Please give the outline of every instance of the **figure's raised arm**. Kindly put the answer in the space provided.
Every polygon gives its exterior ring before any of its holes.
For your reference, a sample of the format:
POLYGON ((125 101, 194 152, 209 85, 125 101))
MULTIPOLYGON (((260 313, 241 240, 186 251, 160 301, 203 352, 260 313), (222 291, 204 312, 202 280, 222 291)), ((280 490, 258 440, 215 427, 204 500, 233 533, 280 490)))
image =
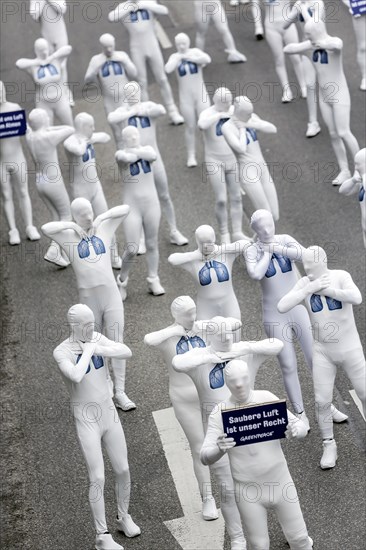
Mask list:
POLYGON ((182 58, 181 54, 177 53, 173 53, 169 58, 166 64, 165 65, 165 72, 168 74, 172 73, 178 66, 182 58))
POLYGON ((126 345, 122 343, 113 341, 109 339, 104 336, 101 336, 100 340, 97 341, 94 353, 101 356, 114 358, 119 359, 129 359, 132 355, 130 348, 126 345))
POLYGON ((362 180, 361 176, 357 173, 355 173, 352 177, 343 182, 342 184, 339 188, 339 193, 340 193, 347 196, 352 195, 360 191, 360 189, 362 184, 362 180))
POLYGON ((94 230, 95 229, 102 225, 106 229, 112 234, 114 233, 122 221, 126 218, 130 211, 130 207, 127 205, 120 205, 115 207, 114 207, 96 217, 93 223, 94 230))
POLYGON ((302 42, 287 44, 283 49, 283 53, 291 55, 296 54, 303 53, 314 48, 310 40, 306 40, 302 42))
POLYGON ((152 1, 137 0, 137 4, 139 9, 144 9, 148 10, 157 15, 167 15, 169 12, 168 8, 165 6, 152 1))
POLYGON ((231 114, 223 112, 220 112, 215 109, 211 107, 201 112, 198 119, 197 125, 200 130, 205 130, 212 126, 213 124, 217 123, 220 119, 225 118, 229 119, 231 116, 231 114))
POLYGON ((342 302, 347 303, 354 305, 358 305, 362 303, 362 297, 361 293, 359 289, 354 282, 350 274, 346 272, 342 271, 339 274, 338 281, 332 283, 324 289, 319 292, 321 294, 342 302))
POLYGON ((208 420, 208 426, 204 441, 201 449, 200 456, 201 462, 205 465, 211 465, 221 459, 229 449, 235 446, 235 442, 233 438, 229 437, 223 433, 223 427, 221 417, 221 408, 215 407, 208 420))
POLYGON ((202 254, 199 250, 195 250, 190 252, 176 253, 171 254, 168 258, 169 263, 174 266, 180 266, 190 271, 190 264, 195 261, 202 259, 202 254))
POLYGON ((222 133, 226 141, 233 151, 238 154, 245 154, 247 147, 247 139, 241 134, 245 133, 245 128, 237 129, 233 124, 225 123, 222 127, 222 133))
POLYGON ((136 2, 131 1, 127 0, 128 1, 120 3, 114 10, 109 12, 108 17, 109 22, 122 22, 129 17, 130 13, 136 11, 136 2))
POLYGON ((146 334, 144 338, 144 343, 147 345, 156 347, 162 344, 167 340, 173 337, 184 336, 185 332, 184 328, 180 325, 175 323, 161 330, 146 334))
POLYGON ((118 108, 108 114, 107 118, 109 123, 112 124, 117 124, 123 122, 135 114, 132 109, 127 109, 123 107, 118 107, 118 108))
POLYGON ((111 139, 110 135, 105 132, 94 132, 90 140, 90 143, 94 144, 95 143, 101 143, 103 144, 108 143, 111 139))
POLYGON ((135 150, 117 150, 115 154, 115 158, 117 162, 122 164, 126 166, 137 161, 139 158, 135 150))
MULTIPOLYGON (((301 303, 308 295, 314 292, 313 287, 308 277, 303 277, 297 282, 291 291, 290 291, 281 299, 277 305, 277 308, 280 313, 285 313, 293 308, 297 305, 301 303)), ((314 283, 314 281, 311 282, 314 283)))
POLYGON ((211 63, 211 58, 208 54, 197 48, 191 48, 185 55, 185 59, 186 59, 199 65, 206 65, 211 63))
POLYGON ((213 353, 208 353, 206 348, 195 348, 187 352, 173 357, 172 364, 173 368, 178 372, 187 372, 193 369, 201 366, 205 364, 210 363, 215 364, 220 362, 220 357, 213 353))
POLYGON ((74 383, 80 383, 84 377, 88 369, 90 361, 93 355, 95 350, 96 344, 95 342, 86 342, 83 346, 83 350, 81 356, 79 360, 76 364, 65 356, 63 352, 57 348, 54 350, 53 355, 63 375, 74 383))
POLYGON ((104 54, 100 54, 93 56, 92 59, 91 58, 89 65, 85 74, 84 81, 87 84, 92 82, 96 80, 98 73, 100 69, 106 61, 106 58, 104 54))
POLYGON ((247 127, 252 128, 256 130, 261 131, 265 133, 273 134, 277 133, 277 128, 275 125, 268 121, 263 120, 257 115, 253 113, 250 118, 247 124, 247 127))
POLYGON ((258 281, 262 280, 266 273, 270 263, 272 257, 272 253, 268 250, 261 248, 259 244, 254 243, 246 246, 243 251, 243 255, 246 265, 247 271, 250 277, 251 278, 258 281))
POLYGON ((48 62, 49 62, 54 59, 58 59, 61 61, 70 55, 72 51, 72 46, 70 45, 64 45, 66 46, 62 46, 48 57, 48 62))
POLYGON ((79 157, 80 156, 84 154, 86 149, 87 144, 87 140, 86 139, 82 139, 73 135, 72 135, 64 141, 64 146, 67 151, 72 154, 79 157))

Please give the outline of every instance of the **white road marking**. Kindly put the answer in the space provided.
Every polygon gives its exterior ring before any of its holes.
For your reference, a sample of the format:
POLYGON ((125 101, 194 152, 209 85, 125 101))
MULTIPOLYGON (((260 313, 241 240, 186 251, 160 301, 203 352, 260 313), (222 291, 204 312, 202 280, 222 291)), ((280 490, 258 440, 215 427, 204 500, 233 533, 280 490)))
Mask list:
POLYGON ((173 408, 169 408, 153 412, 153 417, 156 424, 166 457, 176 488, 184 516, 180 518, 163 522, 184 550, 223 550, 225 526, 221 513, 217 520, 208 522, 203 520, 201 514, 201 500, 197 481, 194 474, 190 449, 184 433, 175 416, 173 408))
POLYGON ((167 34, 162 26, 159 21, 155 20, 155 28, 158 39, 160 44, 163 49, 167 49, 172 48, 172 44, 167 34))
POLYGON ((363 413, 363 411, 362 404, 355 391, 356 390, 349 390, 349 392, 354 401, 362 416, 365 422, 366 422, 366 419, 363 413))

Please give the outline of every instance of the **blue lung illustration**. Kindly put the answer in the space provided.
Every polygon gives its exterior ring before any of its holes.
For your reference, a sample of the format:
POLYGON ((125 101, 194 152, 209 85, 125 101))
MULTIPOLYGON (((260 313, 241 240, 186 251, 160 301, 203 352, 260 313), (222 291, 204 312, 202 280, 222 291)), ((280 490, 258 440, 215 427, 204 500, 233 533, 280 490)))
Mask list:
POLYGON ((102 77, 106 77, 110 76, 110 68, 114 69, 113 70, 114 75, 123 75, 123 67, 121 63, 116 61, 113 61, 109 60, 104 63, 101 70, 102 77))
POLYGON ((326 50, 324 49, 318 49, 314 50, 312 58, 313 60, 313 62, 318 62, 319 58, 321 64, 328 64, 328 54, 326 50))
POLYGON ((50 75, 55 75, 59 74, 57 68, 52 64, 47 64, 45 65, 41 65, 38 69, 37 73, 37 77, 40 79, 44 78, 46 75, 46 69, 49 71, 50 75))
POLYGON ((336 299, 325 296, 326 302, 329 310, 333 310, 342 309, 342 302, 337 300, 336 299))
POLYGON ((209 376, 209 381, 211 390, 212 389, 216 389, 220 388, 224 386, 224 379, 223 370, 226 365, 228 361, 216 364, 214 368, 210 371, 209 376))
POLYGON ((133 12, 131 12, 130 17, 131 22, 137 22, 139 18, 140 14, 142 20, 149 20, 150 18, 148 11, 145 9, 140 9, 133 12))
POLYGON ((290 271, 292 271, 292 263, 290 259, 284 256, 277 254, 273 254, 269 265, 266 273, 265 274, 265 275, 268 279, 276 274, 276 269, 274 264, 273 259, 276 259, 278 263, 282 273, 286 273, 290 271))
POLYGON ((205 342, 198 336, 189 337, 187 336, 182 336, 176 345, 176 354, 183 354, 189 351, 189 344, 190 342, 192 348, 201 347, 199 348, 206 347, 206 346, 205 342))
MULTIPOLYGON (((303 15, 300 12, 298 20, 303 23, 305 22, 303 15)), ((308 12, 311 17, 313 16, 313 10, 309 8, 308 7, 308 12)))
POLYGON ((319 312, 323 310, 323 304, 321 298, 321 296, 317 294, 312 294, 311 298, 310 299, 310 303, 312 312, 319 312))
POLYGON ((248 128, 246 130, 247 146, 250 142, 254 142, 258 140, 257 137, 256 131, 254 129, 248 128))
MULTIPOLYGON (((93 355, 91 358, 92 361, 95 368, 95 369, 99 369, 103 367, 104 365, 104 361, 102 356, 97 356, 93 355)), ((77 364, 82 356, 82 354, 78 354, 76 362, 77 364)), ((88 368, 86 372, 86 374, 90 372, 91 368, 90 369, 90 364, 89 362, 88 368)))
POLYGON ((202 286, 206 286, 212 283, 210 270, 213 269, 216 273, 217 279, 219 283, 224 282, 229 280, 229 273, 227 267, 222 263, 214 260, 206 262, 199 272, 199 281, 202 286))
POLYGON ((216 136, 221 136, 223 135, 222 131, 222 127, 225 122, 229 120, 229 118, 222 118, 217 122, 216 127, 216 136))
POLYGON ((358 196, 358 199, 361 203, 364 199, 365 195, 365 188, 362 186, 360 189, 358 196))
MULTIPOLYGON (((321 299, 321 295, 313 294, 310 299, 311 308, 314 313, 319 312, 323 310, 323 304, 321 299)), ((325 298, 327 305, 328 309, 331 311, 339 309, 342 309, 342 302, 337 300, 336 299, 325 296, 325 298)))
POLYGON ((96 255, 100 255, 106 252, 105 246, 103 241, 97 236, 93 235, 93 236, 85 238, 80 241, 78 245, 78 252, 79 258, 83 259, 89 257, 90 253, 89 246, 90 241, 96 254, 96 255))
POLYGON ((148 173, 151 172, 151 167, 149 162, 145 160, 141 159, 136 162, 130 164, 130 172, 131 176, 135 176, 139 174, 140 170, 139 163, 141 164, 141 167, 144 173, 148 173))
POLYGON ((95 150, 92 144, 88 144, 85 152, 82 157, 83 162, 87 162, 91 159, 95 158, 95 150))
POLYGON ((178 67, 178 73, 181 78, 187 74, 187 65, 189 70, 190 74, 194 74, 198 73, 198 66, 196 63, 184 60, 182 60, 182 61, 178 67))
POLYGON ((149 117, 143 116, 133 116, 128 119, 128 125, 134 126, 134 127, 138 128, 139 123, 142 129, 143 128, 150 127, 151 125, 149 117))

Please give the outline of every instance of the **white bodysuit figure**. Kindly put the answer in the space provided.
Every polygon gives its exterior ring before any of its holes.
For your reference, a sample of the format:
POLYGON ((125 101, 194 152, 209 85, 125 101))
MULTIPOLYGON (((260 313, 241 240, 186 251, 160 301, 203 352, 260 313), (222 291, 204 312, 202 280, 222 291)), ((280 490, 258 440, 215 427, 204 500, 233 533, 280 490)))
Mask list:
POLYGON ((365 385, 366 371, 365 357, 355 322, 353 311, 353 305, 359 305, 362 301, 361 293, 348 272, 341 270, 329 270, 327 266, 327 257, 325 251, 316 245, 305 250, 302 255, 302 259, 306 276, 300 279, 293 288, 278 303, 278 312, 285 313, 304 301, 309 313, 314 336, 313 355, 313 375, 316 409, 320 431, 323 439, 323 453, 320 464, 322 469, 334 468, 337 458, 337 446, 333 436, 333 428, 331 404, 335 379, 338 365, 342 367, 352 384, 362 404, 364 413, 366 413, 366 389, 365 385))
MULTIPOLYGON (((117 149, 123 149, 122 136, 122 129, 128 126, 133 126, 138 129, 141 146, 151 146, 155 151, 157 156, 156 160, 152 166, 155 184, 162 210, 169 225, 170 231, 170 243, 180 246, 187 244, 188 240, 177 228, 174 206, 169 193, 168 179, 164 163, 159 150, 156 135, 156 120, 167 113, 164 106, 151 101, 141 101, 141 86, 136 82, 129 82, 125 88, 125 100, 123 104, 108 115, 108 120, 112 126, 118 128, 117 149)), ((145 249, 145 241, 143 237, 143 243, 142 248, 145 249)))
POLYGON ((104 499, 104 462, 102 452, 102 443, 110 460, 115 478, 115 490, 117 505, 117 528, 128 537, 138 536, 141 532, 128 513, 131 486, 126 443, 123 429, 111 397, 107 368, 105 364, 106 357, 123 361, 131 356, 131 350, 122 343, 111 340, 94 330, 94 315, 90 308, 83 304, 75 304, 68 310, 67 318, 70 329, 70 336, 54 349, 53 353, 70 395, 70 403, 74 418, 77 435, 88 470, 89 480, 89 500, 96 533, 95 550, 123 550, 122 546, 114 541, 107 528, 104 499))
MULTIPOLYGON (((178 266, 189 272, 193 278, 197 293, 197 319, 210 319, 216 315, 241 319, 240 307, 233 288, 232 273, 234 261, 241 254, 244 247, 249 242, 248 238, 229 244, 225 244, 220 246, 215 244, 215 231, 210 225, 201 225, 196 230, 195 235, 198 248, 191 252, 170 254, 168 261, 172 266, 178 266)), ((235 336, 240 336, 240 333, 235 336)))
MULTIPOLYGON (((282 102, 285 103, 292 101, 293 97, 287 73, 285 57, 283 51, 283 46, 289 43, 298 42, 298 35, 296 27, 292 25, 289 29, 284 29, 284 23, 286 20, 286 12, 289 6, 288 0, 264 0, 265 12, 264 26, 266 39, 271 49, 275 64, 275 69, 282 88, 282 102)), ((299 55, 291 59, 299 85, 302 98, 306 96, 306 82, 301 57, 299 55)))
MULTIPOLYGON (((233 330, 237 331, 242 324, 235 319, 219 317, 213 317, 207 324, 205 330, 210 344, 206 347, 192 349, 184 354, 177 354, 172 360, 173 368, 180 373, 188 374, 194 382, 200 399, 202 419, 205 434, 207 430, 208 417, 217 404, 227 399, 229 391, 224 382, 223 369, 227 362, 238 357, 244 356, 251 365, 252 373, 252 384, 259 367, 268 356, 277 354, 282 348, 283 343, 275 339, 256 342, 239 342, 233 345, 233 330)), ((246 550, 246 545, 243 533, 237 504, 235 500, 233 481, 227 456, 221 460, 211 466, 211 471, 215 476, 219 484, 221 503, 221 509, 230 539, 231 539, 231 550, 246 550)))
POLYGON ((361 77, 360 90, 366 91, 366 29, 365 12, 361 15, 353 15, 352 9, 350 7, 350 0, 343 0, 343 2, 349 10, 352 17, 352 21, 355 35, 356 39, 357 51, 357 60, 361 73, 361 77))
POLYGON ((215 195, 215 212, 219 228, 221 243, 231 243, 231 237, 229 227, 229 218, 227 208, 227 195, 229 195, 230 203, 230 213, 232 229, 232 242, 245 238, 242 232, 242 219, 243 215, 242 198, 236 159, 231 149, 223 136, 222 127, 230 118, 233 112, 232 101, 232 94, 228 88, 218 88, 215 92, 213 98, 213 105, 201 112, 198 121, 198 127, 203 131, 206 169, 206 173, 215 195))
MULTIPOLYGON (((9 228, 8 237, 8 241, 10 245, 18 245, 21 241, 15 218, 15 211, 13 199, 13 188, 18 196, 20 209, 25 226, 26 237, 30 240, 39 240, 40 236, 36 228, 33 224, 32 210, 32 206, 28 190, 28 172, 26 160, 23 151, 21 141, 19 136, 12 136, 8 137, 3 137, 0 141, 0 179, 1 191, 3 198, 3 206, 6 220, 9 228)), ((0 114, 11 113, 22 110, 19 104, 7 101, 5 85, 0 80, 0 114)))
MULTIPOLYGON (((118 108, 123 106, 126 96, 125 87, 129 80, 137 77, 137 69, 126 52, 115 50, 115 39, 113 35, 107 33, 100 36, 99 41, 102 47, 102 52, 92 57, 84 78, 85 83, 98 82, 103 99, 105 111, 107 116, 118 108)), ((120 130, 118 125, 110 123, 114 136, 117 147, 119 147, 120 134, 120 130)))
MULTIPOLYGON (((30 0, 30 13, 33 19, 40 23, 42 37, 47 40, 50 46, 51 52, 53 52, 64 46, 69 45, 67 30, 64 17, 67 10, 67 5, 66 0, 30 0)), ((67 62, 66 57, 61 66, 63 82, 66 86, 68 81, 67 62)), ((74 105, 73 95, 71 90, 69 90, 70 106, 74 105)))
MULTIPOLYGON (((209 465, 217 463, 224 457, 228 457, 234 482, 237 504, 246 536, 252 550, 270 550, 270 542, 267 523, 268 507, 275 512, 291 550, 312 550, 313 542, 308 534, 292 478, 279 440, 260 442, 236 447, 235 440, 224 433, 221 411, 228 409, 239 408, 279 400, 274 394, 265 390, 252 390, 250 383, 250 374, 247 363, 241 360, 234 360, 229 362, 223 370, 228 395, 211 413, 208 422, 208 427, 201 453, 202 462, 209 465), (254 484, 257 497, 252 498, 251 491, 254 484), (286 497, 289 486, 291 489, 291 499, 286 497)), ((303 423, 289 411, 287 411, 289 421, 287 426, 286 437, 300 439, 306 436, 307 430, 303 423)))
POLYGON ((164 294, 165 290, 160 283, 158 272, 159 258, 158 235, 161 213, 159 200, 155 185, 152 164, 157 159, 157 152, 150 146, 141 146, 139 132, 136 127, 128 126, 122 132, 124 147, 116 152, 115 157, 120 170, 123 188, 123 201, 130 206, 130 214, 123 225, 124 234, 127 245, 123 255, 121 271, 117 278, 117 282, 123 301, 126 297, 128 278, 133 260, 137 253, 141 234, 143 229, 146 239, 146 258, 148 270, 147 282, 150 293, 156 296, 164 294))
POLYGON ((203 78, 203 74, 202 69, 211 62, 210 56, 198 48, 190 48, 190 38, 184 33, 179 33, 175 38, 175 43, 177 52, 172 54, 165 66, 165 71, 169 74, 175 70, 178 82, 180 109, 185 121, 185 139, 187 154, 187 166, 192 167, 197 166, 195 142, 195 138, 197 119, 203 110, 210 105, 210 101, 203 78))
MULTIPOLYGON (((42 109, 33 109, 29 115, 29 126, 27 130, 26 137, 27 144, 36 167, 36 186, 40 197, 43 201, 51 214, 53 221, 71 221, 70 200, 63 179, 57 153, 57 146, 76 131, 73 126, 50 126, 49 117, 46 111, 42 109)), ((55 241, 52 241, 43 259, 62 267, 69 265, 69 261, 65 253, 55 241)))
MULTIPOLYGON (((317 87, 317 75, 310 55, 305 52, 301 57, 304 74, 306 82, 306 98, 309 117, 309 121, 307 126, 306 137, 310 138, 316 136, 321 130, 317 117, 317 106, 318 102, 317 87)), ((302 9, 307 10, 309 15, 314 18, 325 20, 325 9, 323 0, 297 0, 285 17, 284 21, 284 29, 288 29, 289 26, 298 22, 303 32, 305 20, 302 15, 302 9)), ((295 40, 298 42, 298 38, 295 40)), ((304 32, 303 37, 304 40, 304 32)))
MULTIPOLYGON (((94 219, 92 206, 88 200, 83 198, 77 198, 71 204, 71 211, 74 221, 66 221, 50 222, 42 226, 42 232, 60 245, 66 253, 74 271, 79 295, 80 302, 88 305, 94 314, 96 326, 99 332, 103 330, 108 338, 123 343, 124 319, 124 308, 116 282, 114 277, 110 259, 112 242, 115 231, 122 221, 129 213, 129 206, 123 205, 115 207, 100 215, 94 219)), ((135 409, 136 405, 129 399, 125 392, 126 362, 120 359, 111 359, 114 384, 116 405, 123 410, 135 409)))
POLYGON ((227 59, 229 63, 235 63, 246 62, 246 56, 238 51, 228 24, 225 12, 220 0, 214 0, 209 2, 205 0, 194 0, 194 10, 196 29, 196 38, 195 43, 196 47, 203 51, 205 48, 205 39, 209 26, 212 21, 226 48, 225 51, 228 55, 227 59))
POLYGON ((274 183, 262 154, 256 131, 262 131, 266 133, 277 133, 277 128, 271 123, 263 120, 253 113, 253 106, 251 101, 246 96, 239 96, 234 99, 234 111, 231 119, 222 126, 222 132, 224 137, 237 159, 239 172, 239 181, 245 193, 249 198, 255 210, 260 209, 265 209, 271 212, 275 220, 279 220, 279 209, 277 193, 274 183))
MULTIPOLYGON (((298 281, 300 277, 294 262, 301 260, 302 253, 305 249, 292 237, 285 234, 279 235, 275 233, 275 225, 271 213, 265 210, 257 210, 251 218, 251 227, 257 236, 256 241, 245 248, 243 254, 249 276, 253 279, 260 281, 262 292, 262 312, 263 322, 266 333, 269 338, 275 337, 282 341, 284 345, 282 350, 278 355, 278 359, 281 369, 286 392, 296 414, 306 425, 310 429, 309 422, 305 412, 301 388, 298 376, 296 355, 294 341, 298 341, 303 352, 306 363, 312 374, 312 365, 313 337, 309 315, 304 305, 300 304, 287 313, 278 313, 277 305, 281 298, 291 290, 298 281)), ((339 411, 332 405, 333 422, 344 422, 348 417, 339 411)))
POLYGON ((361 224, 364 247, 366 248, 366 198, 365 194, 366 186, 366 148, 363 148, 356 154, 354 159, 355 167, 355 174, 349 179, 344 182, 339 189, 340 194, 351 195, 357 193, 358 200, 361 210, 361 224))
POLYGON ((218 516, 215 501, 212 495, 210 473, 208 468, 202 465, 200 458, 200 452, 204 438, 200 401, 194 383, 188 375, 175 371, 172 366, 172 360, 175 355, 185 353, 191 349, 198 347, 205 347, 206 343, 202 337, 202 331, 196 320, 196 306, 193 300, 188 296, 180 296, 171 303, 171 312, 175 323, 165 328, 146 335, 144 339, 145 344, 155 347, 161 351, 168 369, 169 381, 169 394, 175 415, 187 438, 191 451, 195 475, 197 480, 202 500, 202 517, 206 520, 215 520, 218 516))
POLYGON ((132 1, 128 0, 119 4, 114 10, 109 13, 108 18, 110 22, 116 22, 120 21, 128 32, 130 41, 130 51, 132 59, 138 71, 138 79, 142 89, 142 97, 144 101, 148 100, 147 64, 148 64, 154 76, 156 82, 159 88, 171 122, 176 125, 184 123, 184 119, 180 114, 175 104, 173 94, 164 69, 164 61, 156 33, 155 16, 168 14, 168 8, 158 3, 154 0, 140 0, 132 1))
POLYGON ((305 21, 304 30, 306 40, 300 43, 288 44, 284 49, 284 53, 293 54, 311 51, 313 63, 316 71, 319 85, 319 103, 321 112, 329 132, 333 149, 341 172, 333 181, 333 185, 340 185, 351 176, 348 164, 346 147, 353 159, 359 148, 358 143, 350 128, 350 116, 351 100, 346 78, 343 69, 342 53, 343 42, 340 38, 329 36, 324 23, 321 19, 316 20, 311 17, 306 9, 302 8, 302 16, 305 21))
MULTIPOLYGON (((69 178, 71 185, 72 193, 74 198, 82 197, 91 202, 94 213, 98 216, 109 209, 99 177, 96 160, 94 144, 100 143, 104 144, 109 142, 111 138, 106 132, 95 132, 95 127, 94 118, 88 113, 83 112, 76 115, 74 122, 76 132, 64 141, 64 145, 69 161, 69 178)), ((118 269, 121 267, 121 259, 118 255, 117 243, 114 236, 113 239, 111 255, 113 268, 118 269)))
POLYGON ((68 45, 61 47, 52 53, 50 53, 50 47, 46 39, 40 38, 34 42, 34 49, 36 58, 32 59, 22 58, 16 61, 16 66, 20 69, 27 71, 31 76, 35 84, 35 107, 46 110, 50 118, 50 124, 53 125, 55 115, 62 124, 72 126, 73 124, 69 93, 68 89, 64 84, 62 74, 62 68, 64 60, 71 54, 72 47, 68 45))

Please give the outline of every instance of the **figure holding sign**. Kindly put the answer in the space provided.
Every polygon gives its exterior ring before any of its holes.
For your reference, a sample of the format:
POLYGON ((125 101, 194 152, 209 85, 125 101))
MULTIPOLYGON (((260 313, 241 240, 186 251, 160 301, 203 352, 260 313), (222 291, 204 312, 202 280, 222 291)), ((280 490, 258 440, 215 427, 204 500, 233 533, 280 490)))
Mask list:
MULTIPOLYGON (((241 360, 232 360, 227 363, 223 371, 228 393, 227 397, 210 414, 206 436, 201 452, 201 459, 204 464, 212 465, 219 462, 227 453, 234 482, 237 504, 247 539, 253 550, 270 550, 270 544, 267 523, 267 511, 269 507, 275 511, 291 550, 312 550, 313 542, 308 534, 298 499, 294 493, 294 484, 279 440, 264 441, 236 447, 234 439, 223 432, 222 410, 239 408, 245 411, 245 406, 271 402, 279 399, 269 391, 251 389, 250 369, 247 363, 241 360), (256 488, 256 498, 252 498, 249 492, 253 484, 256 488), (286 497, 287 488, 291 488, 291 499, 286 497)), ((307 429, 303 422, 287 410, 289 422, 287 428, 287 437, 300 439, 306 437, 307 429)))
MULTIPOLYGON (((241 324, 239 320, 220 317, 215 317, 205 323, 204 332, 209 342, 208 347, 196 348, 174 357, 172 363, 175 370, 189 375, 196 386, 200 401, 203 426, 206 432, 208 417, 215 405, 229 397, 229 391, 224 381, 223 370, 227 362, 233 359, 244 356, 250 364, 251 374, 251 382, 254 386, 255 376, 259 367, 268 356, 279 354, 284 344, 275 338, 256 342, 243 342, 233 343, 234 332, 241 328, 241 324)), ((225 456, 224 459, 211 466, 211 470, 218 479, 222 489, 226 488, 221 504, 221 508, 232 544, 231 548, 246 549, 245 545, 234 546, 235 538, 241 540, 242 536, 238 528, 240 524, 237 506, 235 502, 233 484, 229 464, 225 456)))
MULTIPOLYGON (((75 273, 80 302, 84 303, 92 309, 98 330, 101 331, 103 326, 105 334, 111 339, 123 343, 124 319, 124 308, 114 276, 111 264, 110 253, 114 233, 122 221, 129 213, 130 208, 126 205, 117 206, 101 214, 94 219, 92 204, 84 198, 77 198, 71 204, 71 212, 75 221, 60 221, 50 222, 42 226, 42 232, 58 243, 65 252, 75 273)), ((124 411, 136 408, 135 404, 130 400, 125 392, 126 365, 124 360, 111 359, 114 382, 116 405, 124 411)))
POLYGON ((0 114, 1 126, 5 127, 0 129, 0 180, 5 216, 9 228, 8 241, 10 245, 17 245, 21 242, 15 219, 15 211, 13 199, 13 185, 19 198, 20 206, 22 215, 26 228, 26 235, 29 240, 39 240, 40 236, 36 228, 33 224, 32 213, 32 207, 28 189, 28 170, 19 135, 24 135, 26 130, 25 113, 18 104, 7 101, 5 85, 0 80, 0 114), (6 126, 10 124, 17 124, 13 127, 8 126, 9 131, 6 126), (18 120, 19 116, 22 122, 20 126, 18 120), (9 116, 9 122, 5 121, 9 116))
POLYGON ((90 308, 83 304, 75 304, 68 310, 67 318, 70 329, 70 336, 55 349, 53 354, 69 392, 77 435, 88 470, 90 484, 89 493, 89 500, 96 532, 95 550, 123 550, 122 546, 116 543, 108 531, 106 520, 104 498, 104 464, 102 452, 102 442, 109 457, 115 477, 115 489, 117 504, 117 528, 128 537, 136 537, 142 532, 128 513, 131 485, 125 437, 116 409, 111 398, 108 374, 104 361, 107 357, 122 361, 131 356, 131 350, 122 343, 113 341, 94 330, 94 316, 90 308))
POLYGON ((169 374, 169 394, 175 415, 187 438, 191 451, 194 469, 202 499, 202 515, 204 520, 213 520, 219 517, 211 490, 211 484, 210 473, 207 467, 203 466, 199 456, 204 437, 200 403, 196 388, 190 377, 183 373, 176 372, 172 366, 172 360, 175 355, 185 353, 197 347, 205 347, 206 343, 199 334, 202 332, 199 325, 196 321, 196 306, 193 300, 188 296, 179 296, 171 303, 171 312, 175 323, 165 328, 146 335, 144 339, 145 344, 157 348, 162 352, 169 374))
POLYGON ((317 246, 307 248, 303 253, 302 258, 306 276, 300 279, 295 285, 278 303, 278 311, 282 313, 287 312, 304 301, 309 313, 314 336, 313 357, 313 380, 318 421, 323 440, 323 453, 320 463, 322 469, 332 468, 336 465, 337 455, 337 446, 333 436, 333 427, 331 406, 334 384, 338 366, 342 366, 362 403, 364 414, 366 414, 366 390, 365 386, 366 370, 365 359, 353 312, 353 305, 359 305, 362 301, 361 293, 348 272, 341 270, 329 270, 327 266, 327 257, 325 251, 317 246))

